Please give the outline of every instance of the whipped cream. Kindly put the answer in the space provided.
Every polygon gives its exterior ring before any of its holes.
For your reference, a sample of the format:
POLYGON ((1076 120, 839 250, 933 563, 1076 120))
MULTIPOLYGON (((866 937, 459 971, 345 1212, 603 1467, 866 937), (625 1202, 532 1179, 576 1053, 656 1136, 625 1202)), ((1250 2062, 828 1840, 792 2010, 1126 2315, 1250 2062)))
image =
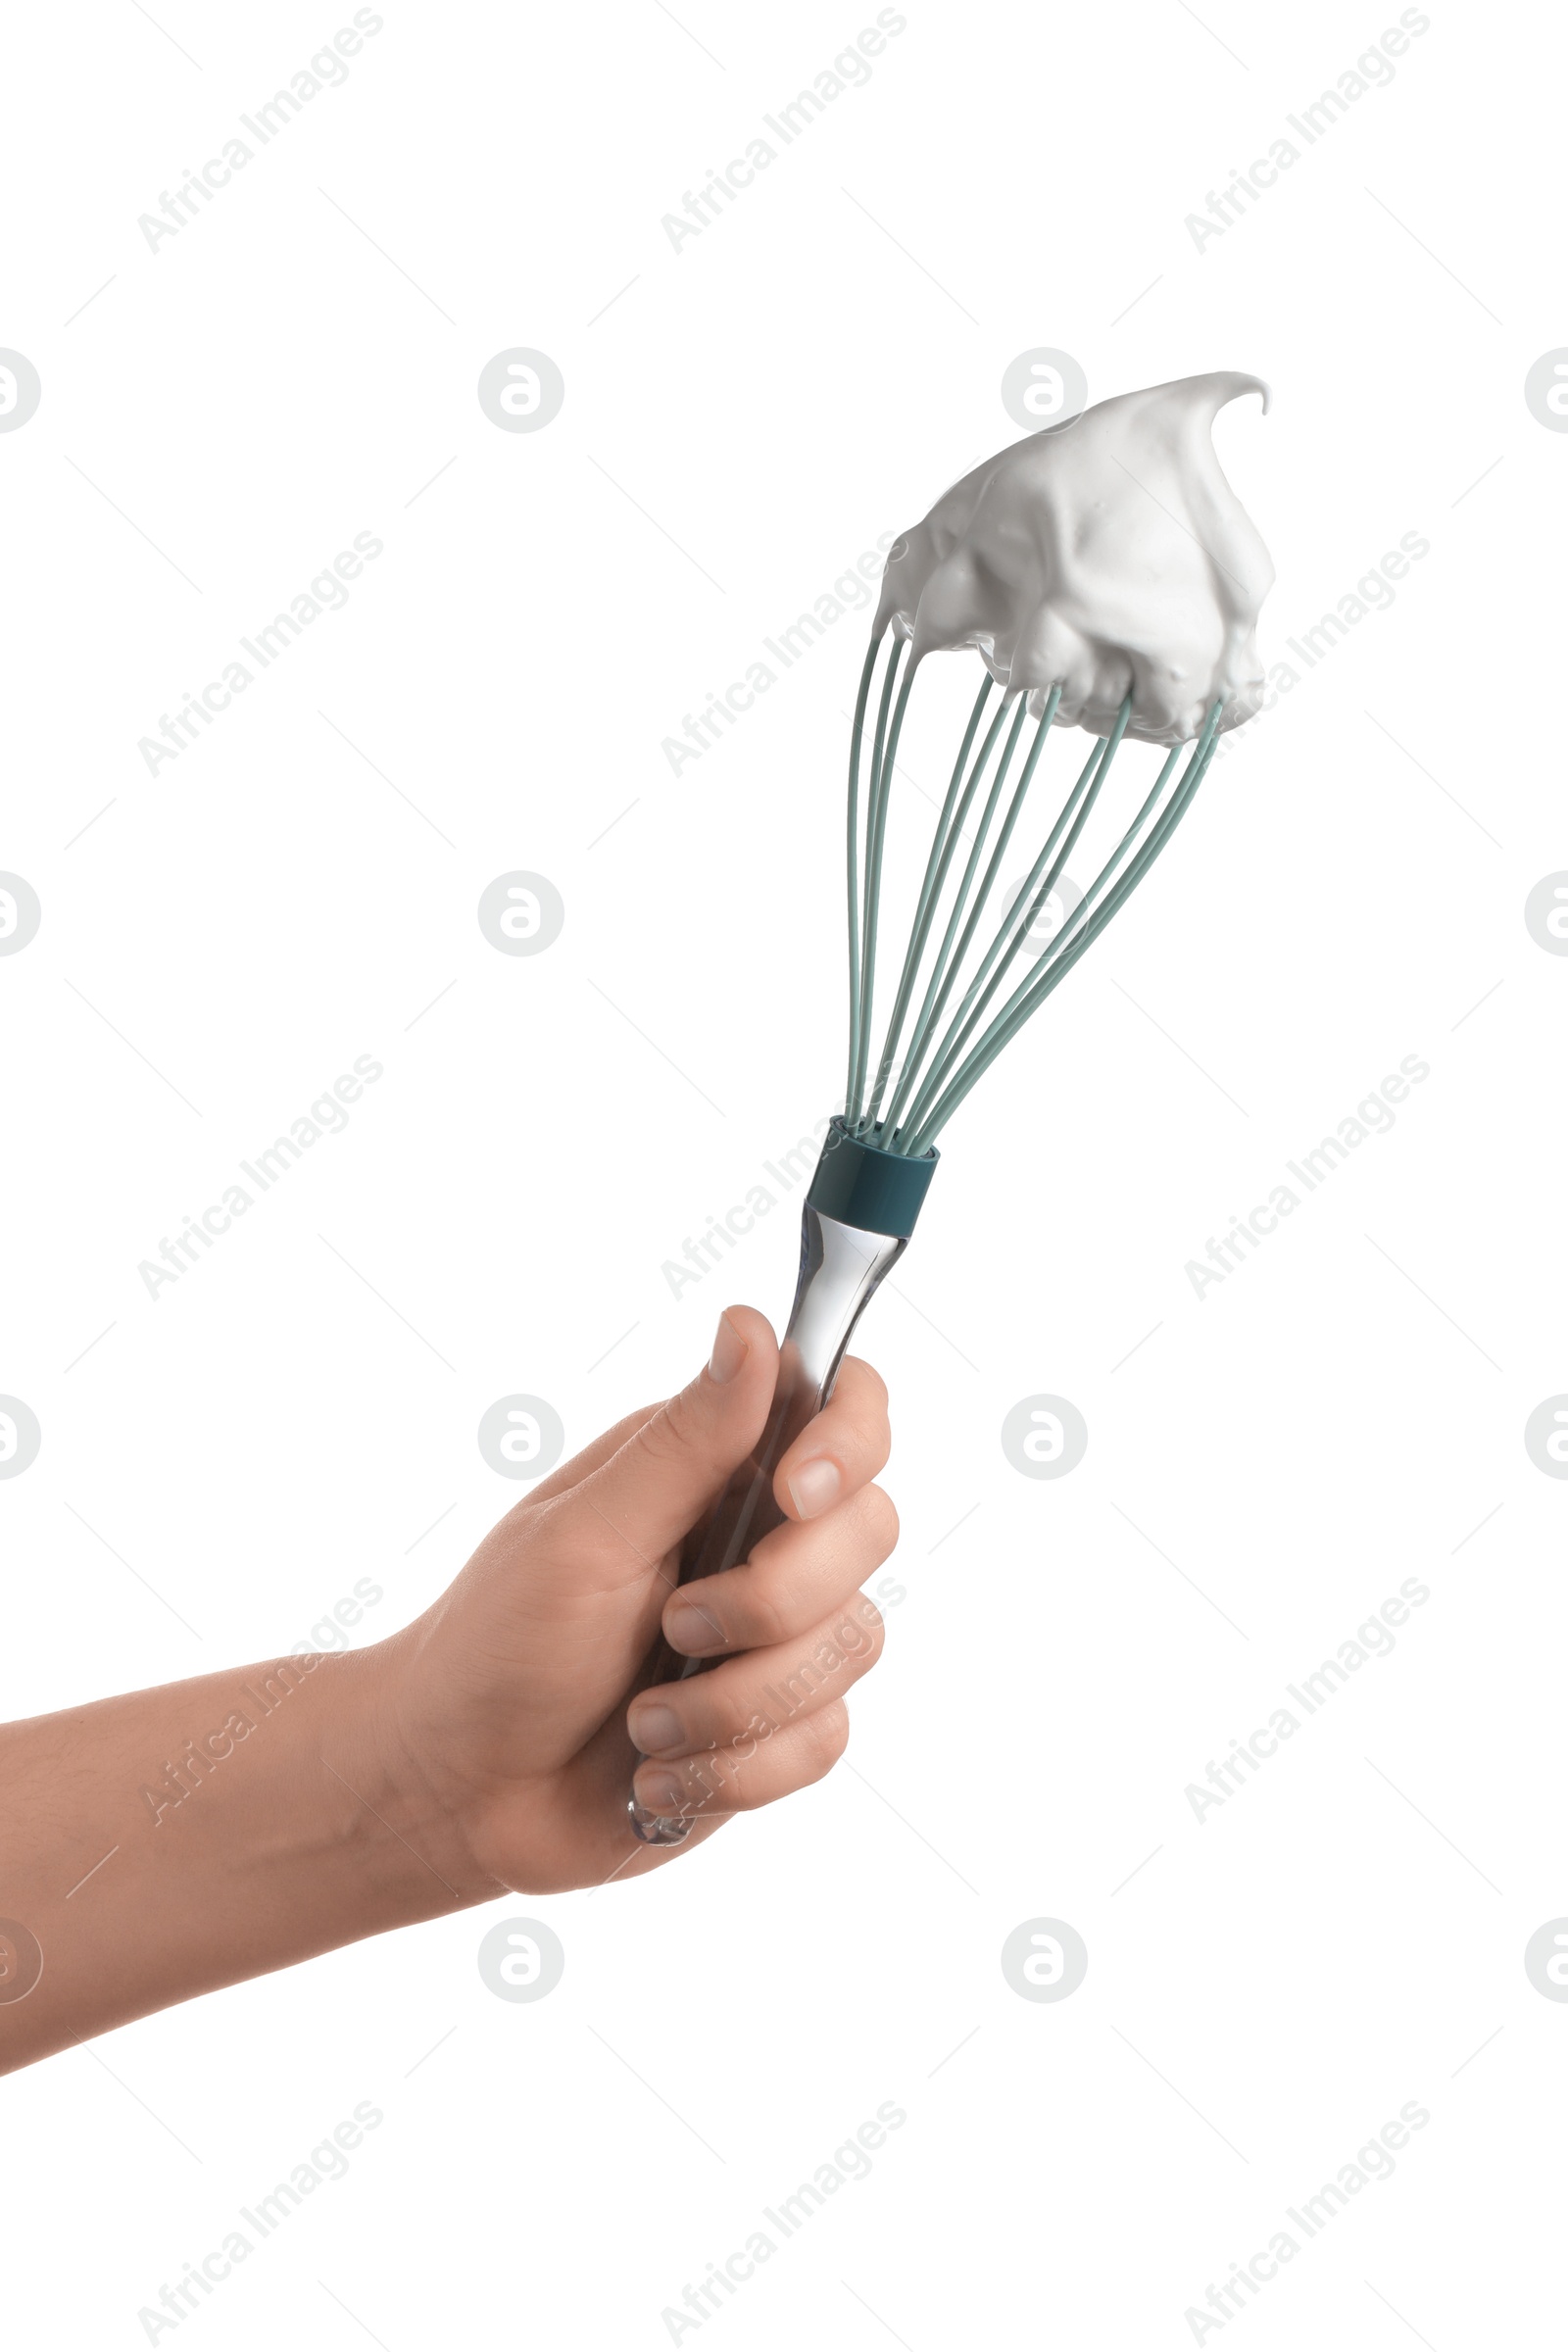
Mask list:
POLYGON ((1268 387, 1252 375, 1215 371, 1112 398, 997 454, 954 485, 888 555, 876 625, 911 642, 916 662, 932 650, 973 647, 1004 689, 1027 691, 1036 717, 1053 684, 1063 688, 1054 723, 1106 734, 1131 691, 1130 737, 1169 746, 1198 736, 1216 698, 1223 702, 1222 730, 1239 725, 1256 711, 1265 686, 1254 635, 1258 610, 1275 574, 1264 545, 1221 470, 1211 438, 1213 416, 1230 400, 1255 391, 1268 409, 1268 387))

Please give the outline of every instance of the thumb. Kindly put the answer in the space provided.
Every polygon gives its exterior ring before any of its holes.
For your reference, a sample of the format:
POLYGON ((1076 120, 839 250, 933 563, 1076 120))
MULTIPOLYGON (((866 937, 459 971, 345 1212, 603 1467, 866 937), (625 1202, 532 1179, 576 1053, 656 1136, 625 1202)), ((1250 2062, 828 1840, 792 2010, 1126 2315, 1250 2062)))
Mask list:
POLYGON ((690 1384, 644 1422, 612 1457, 586 1480, 569 1499, 574 1508, 580 1501, 618 1534, 650 1568, 676 1545, 720 1491, 729 1475, 750 1453, 761 1436, 777 1379, 778 1353, 772 1328, 758 1310, 738 1305, 721 1314, 708 1364, 690 1384))

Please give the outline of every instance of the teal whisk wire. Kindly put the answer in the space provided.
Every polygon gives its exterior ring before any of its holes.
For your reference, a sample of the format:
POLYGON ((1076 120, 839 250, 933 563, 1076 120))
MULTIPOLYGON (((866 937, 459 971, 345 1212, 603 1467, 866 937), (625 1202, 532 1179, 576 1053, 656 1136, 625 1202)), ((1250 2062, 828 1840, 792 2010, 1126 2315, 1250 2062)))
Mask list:
MULTIPOLYGON (((1131 697, 1125 698, 1110 735, 1099 740, 1036 865, 1052 860, 1048 873, 1031 877, 1025 887, 1034 893, 1025 922, 1014 925, 1000 965, 987 981, 984 964, 923 1082, 907 1123, 916 1132, 924 1125, 944 1080, 995 994, 1027 930, 1053 890, 1095 804, 1129 721, 1131 697), (978 992, 979 1002, 971 1012, 968 1000, 978 992)), ((1004 924, 1000 939, 1005 939, 1009 927, 1004 924)))
MULTIPOLYGON (((924 873, 906 957, 866 1123, 874 1126, 881 1094, 895 1057, 898 1039, 935 907, 985 757, 984 751, 960 804, 959 798, 970 749, 994 682, 989 672, 984 675, 956 759, 924 873)), ((995 735, 987 737, 987 752, 995 735)))
MULTIPOLYGON (((990 826, 1013 758, 1026 714, 1025 698, 1005 696, 991 730, 949 839, 955 848, 988 754, 1012 708, 1012 723, 1004 743, 977 829, 975 841, 961 878, 937 957, 937 974, 941 974, 948 966, 957 929, 990 826)), ((876 1090, 867 1116, 867 1124, 874 1122, 876 1105, 893 1064, 891 1037, 879 1070, 876 1090)))
POLYGON ((852 729, 847 803, 847 862, 850 1026, 849 1067, 846 1084, 846 1102, 853 1088, 858 1032, 860 966, 861 962, 859 882, 859 771, 865 713, 881 639, 872 637, 862 670, 852 729))
POLYGON ((894 759, 914 671, 912 662, 905 677, 889 728, 889 708, 906 640, 895 639, 885 674, 876 729, 866 809, 866 834, 858 1026, 854 1046, 846 1117, 852 1126, 858 1121, 866 1069, 874 990, 877 936, 887 814, 894 759))
POLYGON ((980 931, 1057 714, 1063 688, 1004 690, 981 736, 996 679, 987 670, 970 710, 922 871, 891 1008, 873 1065, 878 939, 897 751, 919 662, 895 635, 882 675, 868 774, 861 790, 866 729, 882 640, 874 639, 864 661, 852 730, 847 837, 847 890, 850 918, 850 1053, 843 1123, 849 1133, 900 1157, 921 1158, 979 1079, 1116 913, 1171 838, 1211 762, 1224 704, 1214 702, 1196 740, 1170 749, 1140 807, 1032 970, 998 1004, 1030 933, 1085 832, 1131 722, 1132 695, 1125 696, 1109 732, 1096 740, 1019 888, 986 942, 980 931), (1015 783, 1007 790, 1034 693, 1044 694, 1039 718, 1015 783), (954 879, 957 851, 980 798, 969 854, 954 879))
MULTIPOLYGON (((941 866, 941 879, 944 879, 973 801, 993 752, 1012 710, 1015 719, 1012 741, 1016 741, 1016 722, 1024 705, 1005 694, 976 757, 947 835, 941 866)), ((917 1035, 923 1027, 939 976, 932 975, 916 1023, 917 1035)), ((895 1099, 902 1099, 906 1077, 912 1077, 915 1056, 911 1051, 895 1099)), ((893 1109, 882 1123, 885 1135, 891 1136, 894 1123, 893 1109)), ((951 922, 942 947, 951 944, 953 926, 951 922)), ((1004 754, 1004 768, 1011 751, 1011 741, 1004 754)), ((936 901, 934 897, 929 912, 934 915, 936 901)), ((943 951, 939 950, 939 965, 943 951)))
MULTIPOLYGON (((1016 806, 1000 841, 980 903, 939 989, 923 1010, 917 1053, 910 1054, 911 1073, 924 1066, 905 1127, 918 1128, 954 1056, 953 1042, 977 995, 983 990, 982 1008, 994 993, 1002 972, 986 983, 997 956, 1004 955, 1001 970, 1004 971, 1023 936, 1047 899, 1094 805, 1125 727, 1129 704, 1125 702, 1111 737, 1098 739, 1020 893, 1012 914, 1005 917, 967 992, 954 1023, 931 1064, 924 1060, 972 938, 977 918, 1011 832, 1016 806), (1038 883, 1039 889, 1020 921, 1017 910, 1038 883), (1042 882, 1041 873, 1054 854, 1055 861, 1042 882)), ((1060 687, 1053 687, 1025 773, 1025 783, 1047 740, 1046 732, 1059 701, 1060 687)))
MULTIPOLYGON (((917 1134, 904 1149, 914 1157, 925 1152, 985 1071, 1065 976, 1122 906, 1164 849, 1193 800, 1212 759, 1223 703, 1215 701, 1175 791, 1143 844, 1087 920, 1092 893, 1062 927, 1043 969, 1021 984, 954 1076, 917 1134)), ((1120 845, 1095 886, 1097 892, 1120 857, 1140 818, 1120 845)), ((1160 779, 1170 772, 1171 761, 1166 760, 1160 779)))

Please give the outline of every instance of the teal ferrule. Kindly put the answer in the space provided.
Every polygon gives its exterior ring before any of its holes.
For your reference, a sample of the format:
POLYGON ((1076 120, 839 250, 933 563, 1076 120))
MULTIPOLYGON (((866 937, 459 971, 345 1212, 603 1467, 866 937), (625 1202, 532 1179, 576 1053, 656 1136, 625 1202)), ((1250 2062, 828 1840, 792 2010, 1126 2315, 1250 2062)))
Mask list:
POLYGON ((875 1144, 850 1135, 841 1116, 833 1119, 807 1198, 808 1204, 822 1214, 864 1231, 906 1240, 912 1233, 940 1154, 934 1147, 914 1159, 882 1149, 875 1144))

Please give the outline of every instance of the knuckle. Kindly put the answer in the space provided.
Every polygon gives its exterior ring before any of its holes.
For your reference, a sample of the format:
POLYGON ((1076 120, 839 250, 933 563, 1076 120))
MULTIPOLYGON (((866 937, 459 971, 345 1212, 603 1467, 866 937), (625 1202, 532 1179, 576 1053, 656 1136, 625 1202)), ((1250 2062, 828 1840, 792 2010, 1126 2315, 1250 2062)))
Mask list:
POLYGON ((624 1538, 588 1492, 580 1505, 576 1496, 559 1495, 539 1500, 527 1497, 515 1508, 530 1515, 517 1529, 529 1542, 528 1568, 542 1586, 554 1587, 578 1570, 594 1582, 612 1581, 625 1569, 628 1554, 624 1538))
POLYGON ((803 1727, 808 1782, 822 1779, 844 1755, 849 1741, 849 1715, 842 1702, 836 1700, 818 1710, 803 1727))
POLYGON ((662 1465, 680 1460, 691 1452, 698 1434, 697 1416, 688 1394, 683 1391, 667 1400, 648 1421, 639 1434, 638 1442, 646 1457, 656 1464, 662 1465))
POLYGON ((723 1730, 718 1711, 706 1696, 686 1695, 696 1692, 705 1677, 681 1685, 682 1696, 678 1707, 684 1733, 680 1744, 683 1753, 682 1769, 711 1774, 721 1766, 723 1730))
POLYGON ((694 1811, 706 1808, 721 1808, 729 1802, 730 1774, 727 1761, 710 1746, 683 1761, 680 1768, 687 1789, 687 1807, 694 1811))
POLYGON ((861 1638, 850 1661, 852 1670, 858 1675, 868 1671, 881 1658, 886 1642, 886 1624, 883 1614, 874 1602, 862 1593, 856 1596, 855 1615, 861 1638))
POLYGON ((585 1511, 568 1511, 564 1497, 543 1506, 552 1515, 540 1528, 543 1539, 534 1555, 540 1566, 550 1561, 553 1589, 605 1591, 640 1581, 649 1571, 646 1555, 620 1523, 589 1495, 585 1511))
POLYGON ((741 1596, 740 1611, 745 1630, 743 1639, 754 1648, 772 1647, 783 1642, 792 1630, 782 1593, 776 1582, 754 1571, 748 1571, 746 1586, 741 1596))
POLYGON ((866 1536, 875 1553, 875 1564, 880 1565, 891 1556, 897 1545, 902 1530, 897 1508, 887 1492, 874 1483, 864 1491, 864 1509, 866 1520, 866 1536))
POLYGON ((770 1738, 759 1738, 749 1727, 745 1733, 737 1735, 726 1751, 723 1775, 724 1805, 734 1811, 755 1810, 771 1802, 777 1793, 777 1766, 772 1760, 777 1751, 770 1738))
POLYGON ((885 1641, 885 1628, 881 1613, 867 1596, 858 1592, 822 1629, 825 1647, 832 1659, 830 1667, 824 1657, 824 1683, 838 1690, 845 1690, 870 1670, 880 1656, 885 1641))

